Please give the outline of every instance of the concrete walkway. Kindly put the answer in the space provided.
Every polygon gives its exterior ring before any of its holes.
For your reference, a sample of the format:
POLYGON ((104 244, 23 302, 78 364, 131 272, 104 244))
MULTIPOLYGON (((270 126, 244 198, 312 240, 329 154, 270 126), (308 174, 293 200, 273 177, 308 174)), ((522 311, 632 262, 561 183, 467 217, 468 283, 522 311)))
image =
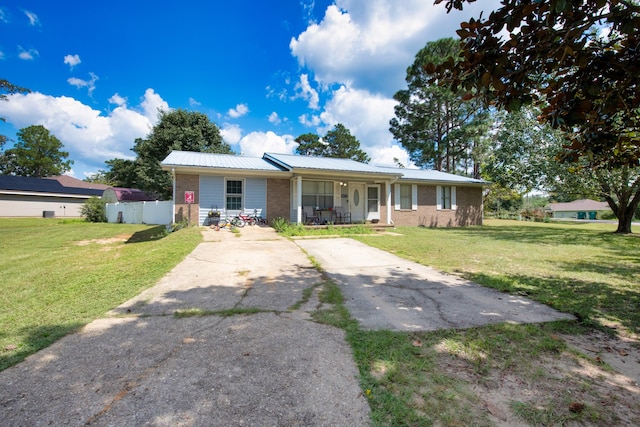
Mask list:
POLYGON ((238 236, 228 231, 203 230, 206 240, 156 285, 76 333, 66 337, 14 367, 0 373, 0 426, 343 426, 365 426, 369 424, 369 406, 358 385, 358 373, 342 330, 312 322, 308 315, 320 306, 316 295, 296 310, 289 309, 303 300, 303 291, 324 281, 300 248, 313 255, 343 290, 350 313, 366 328, 418 330, 469 326, 494 322, 539 322, 568 317, 522 298, 497 293, 380 251, 349 239, 324 239, 291 241, 278 237, 271 228, 245 227, 238 236), (175 317, 176 310, 198 316, 175 317), (256 314, 241 314, 246 309, 260 309, 256 314), (219 311, 232 310, 234 315, 223 317, 219 311))

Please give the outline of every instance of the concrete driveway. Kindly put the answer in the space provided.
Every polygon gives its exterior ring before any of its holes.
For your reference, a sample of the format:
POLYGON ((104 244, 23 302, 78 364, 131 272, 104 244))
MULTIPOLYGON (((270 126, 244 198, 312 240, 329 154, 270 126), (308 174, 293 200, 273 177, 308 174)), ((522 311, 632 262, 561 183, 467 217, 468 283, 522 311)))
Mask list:
POLYGON ((310 321, 309 314, 319 304, 316 296, 296 310, 288 309, 302 300, 302 291, 325 280, 296 245, 277 236, 271 228, 246 227, 238 237, 229 231, 204 230, 205 241, 156 285, 111 312, 108 317, 94 321, 79 332, 66 337, 14 367, 0 372, 0 426, 337 426, 341 425, 364 426, 369 425, 369 406, 359 387, 356 367, 342 330, 310 321), (259 309, 256 314, 236 314, 226 317, 212 313, 228 309, 240 313, 246 309, 259 309), (172 315, 177 310, 189 310, 202 316, 179 318, 172 315))
POLYGON ((352 314, 366 328, 418 330, 469 326, 494 322, 539 322, 569 317, 528 300, 497 293, 440 273, 348 239, 299 240, 295 243, 277 236, 271 228, 245 227, 239 237, 228 231, 203 230, 206 240, 156 285, 75 333, 26 359, 23 363, 0 373, 0 426, 335 426, 365 426, 369 424, 369 406, 358 385, 358 373, 342 330, 312 322, 309 314, 320 306, 317 295, 293 310, 294 304, 303 302, 303 291, 325 280, 300 248, 314 256, 330 276, 340 284, 352 314), (193 314, 189 317, 174 317, 177 310, 193 314))
POLYGON ((300 239, 295 242, 317 260, 329 276, 339 284, 345 297, 345 303, 351 314, 366 329, 387 329, 404 331, 461 328, 506 322, 513 323, 534 323, 574 318, 569 315, 522 297, 507 294, 483 287, 455 276, 444 274, 433 269, 366 245, 352 239, 339 238, 335 239, 300 239))

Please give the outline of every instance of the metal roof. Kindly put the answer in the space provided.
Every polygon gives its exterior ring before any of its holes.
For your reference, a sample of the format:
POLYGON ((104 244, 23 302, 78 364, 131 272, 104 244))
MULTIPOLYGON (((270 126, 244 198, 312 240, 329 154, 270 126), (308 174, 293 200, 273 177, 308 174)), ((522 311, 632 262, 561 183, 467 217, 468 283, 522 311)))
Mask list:
POLYGON ((396 175, 401 175, 397 171, 393 171, 348 159, 321 157, 285 154, 265 153, 263 158, 270 160, 290 170, 297 169, 304 169, 318 171, 329 171, 344 172, 377 174, 396 175))
POLYGON ((552 203, 548 205, 548 209, 555 211, 594 211, 607 210, 611 209, 607 202, 600 202, 589 199, 583 199, 570 202, 562 203, 552 203))
POLYGON ((162 166, 180 166, 201 167, 227 169, 263 171, 282 171, 283 169, 261 158, 240 156, 228 154, 217 154, 196 152, 176 151, 172 151, 162 162, 162 166))
POLYGON ((239 156, 235 155, 179 151, 172 151, 161 164, 166 171, 171 166, 180 167, 207 168, 223 169, 239 171, 276 172, 302 172, 360 174, 372 174, 404 180, 436 182, 459 184, 468 184, 485 185, 490 184, 485 181, 433 170, 428 170, 375 166, 348 159, 273 153, 264 153, 263 158, 239 156))
POLYGON ((63 186, 58 180, 52 179, 29 177, 6 175, 0 175, 0 190, 18 191, 40 193, 51 193, 77 195, 98 196, 102 196, 103 190, 99 189, 80 188, 63 186))
POLYGON ((380 167, 384 169, 396 171, 402 175, 401 180, 408 180, 437 182, 463 184, 478 184, 485 185, 489 184, 488 182, 481 180, 463 176, 457 175, 435 170, 402 168, 380 167))

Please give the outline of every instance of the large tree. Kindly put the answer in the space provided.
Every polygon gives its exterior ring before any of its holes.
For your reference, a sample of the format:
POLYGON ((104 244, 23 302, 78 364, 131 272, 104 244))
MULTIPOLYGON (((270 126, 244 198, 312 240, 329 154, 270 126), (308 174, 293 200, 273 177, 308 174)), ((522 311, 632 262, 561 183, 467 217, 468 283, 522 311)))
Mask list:
POLYGON ((480 163, 485 150, 486 138, 489 128, 488 121, 489 115, 479 102, 463 102, 460 94, 446 87, 440 86, 430 81, 430 76, 425 70, 426 64, 435 63, 458 57, 460 50, 459 43, 450 37, 427 43, 416 55, 414 63, 406 70, 407 89, 398 91, 393 97, 398 103, 395 107, 395 117, 390 122, 390 130, 394 136, 408 152, 411 158, 418 166, 432 168, 452 173, 464 173, 479 177, 480 163))
POLYGON ((223 141, 218 127, 203 113, 179 109, 166 112, 160 110, 158 122, 147 137, 136 139, 133 151, 138 155, 135 160, 112 159, 105 163, 111 168, 106 171, 100 171, 106 180, 119 186, 136 187, 148 192, 155 193, 164 198, 170 198, 172 193, 172 186, 171 175, 161 169, 161 162, 174 150, 214 153, 233 154, 230 146, 223 141))
POLYGON ((7 174, 32 177, 44 177, 60 175, 69 170, 74 161, 66 159, 70 154, 63 150, 63 143, 42 125, 33 125, 22 129, 17 132, 18 140, 14 147, 5 151, 0 166, 2 174, 7 174))
POLYGON ((547 124, 540 124, 537 119, 539 111, 533 108, 522 107, 520 110, 501 114, 502 118, 492 146, 491 153, 483 168, 483 177, 503 187, 517 191, 521 195, 533 190, 540 190, 549 193, 552 199, 559 201, 571 201, 580 198, 595 198, 601 200, 606 200, 619 221, 623 223, 630 222, 637 210, 637 203, 623 203, 639 195, 640 179, 640 168, 632 168, 627 165, 605 168, 590 168, 584 158, 574 162, 558 162, 558 158, 564 150, 564 139, 562 134, 547 124))
MULTIPOLYGON (((547 1, 503 0, 502 6, 487 17, 463 22, 457 32, 461 39, 462 60, 428 64, 425 68, 432 76, 432 81, 456 90, 466 90, 465 99, 480 99, 484 104, 511 111, 519 109, 522 104, 539 103, 543 106, 539 120, 563 132, 566 142, 558 159, 576 162, 601 177, 627 170, 630 174, 628 183, 635 192, 619 191, 621 199, 614 203, 608 200, 614 212, 634 211, 640 201, 640 190, 633 179, 640 162, 640 34, 640 7, 635 0, 597 0, 591 1, 551 0, 547 1)), ((631 232, 631 217, 619 215, 618 233, 631 232)), ((436 4, 445 1, 448 9, 461 9, 465 0, 435 0, 436 4)))
POLYGON ((309 133, 298 136, 295 140, 299 145, 296 149, 296 154, 350 159, 361 162, 366 163, 370 162, 370 158, 364 151, 360 149, 360 143, 343 124, 335 124, 333 129, 327 132, 322 140, 318 135, 309 133))

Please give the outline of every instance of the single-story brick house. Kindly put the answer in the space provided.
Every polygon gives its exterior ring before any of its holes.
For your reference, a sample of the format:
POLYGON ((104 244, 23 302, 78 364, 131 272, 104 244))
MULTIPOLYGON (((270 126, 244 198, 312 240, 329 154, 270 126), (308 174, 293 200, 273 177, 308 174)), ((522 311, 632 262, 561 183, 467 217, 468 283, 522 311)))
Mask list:
POLYGON ((255 209, 260 209, 263 217, 270 221, 278 216, 295 223, 305 223, 306 213, 313 209, 314 214, 331 221, 336 212, 348 213, 350 223, 375 222, 394 225, 451 226, 481 225, 483 216, 482 194, 486 181, 430 170, 380 167, 345 159, 266 153, 261 158, 196 152, 173 151, 162 163, 162 169, 171 172, 173 177, 174 214, 177 221, 186 217, 189 211, 191 223, 203 224, 210 210, 218 210, 231 215, 243 210, 250 213, 255 209))
POLYGON ((598 219, 604 212, 612 210, 611 209, 607 202, 601 202, 589 199, 576 200, 576 201, 561 203, 551 203, 544 209, 548 212, 550 212, 552 217, 558 219, 586 219, 593 220, 598 219))

